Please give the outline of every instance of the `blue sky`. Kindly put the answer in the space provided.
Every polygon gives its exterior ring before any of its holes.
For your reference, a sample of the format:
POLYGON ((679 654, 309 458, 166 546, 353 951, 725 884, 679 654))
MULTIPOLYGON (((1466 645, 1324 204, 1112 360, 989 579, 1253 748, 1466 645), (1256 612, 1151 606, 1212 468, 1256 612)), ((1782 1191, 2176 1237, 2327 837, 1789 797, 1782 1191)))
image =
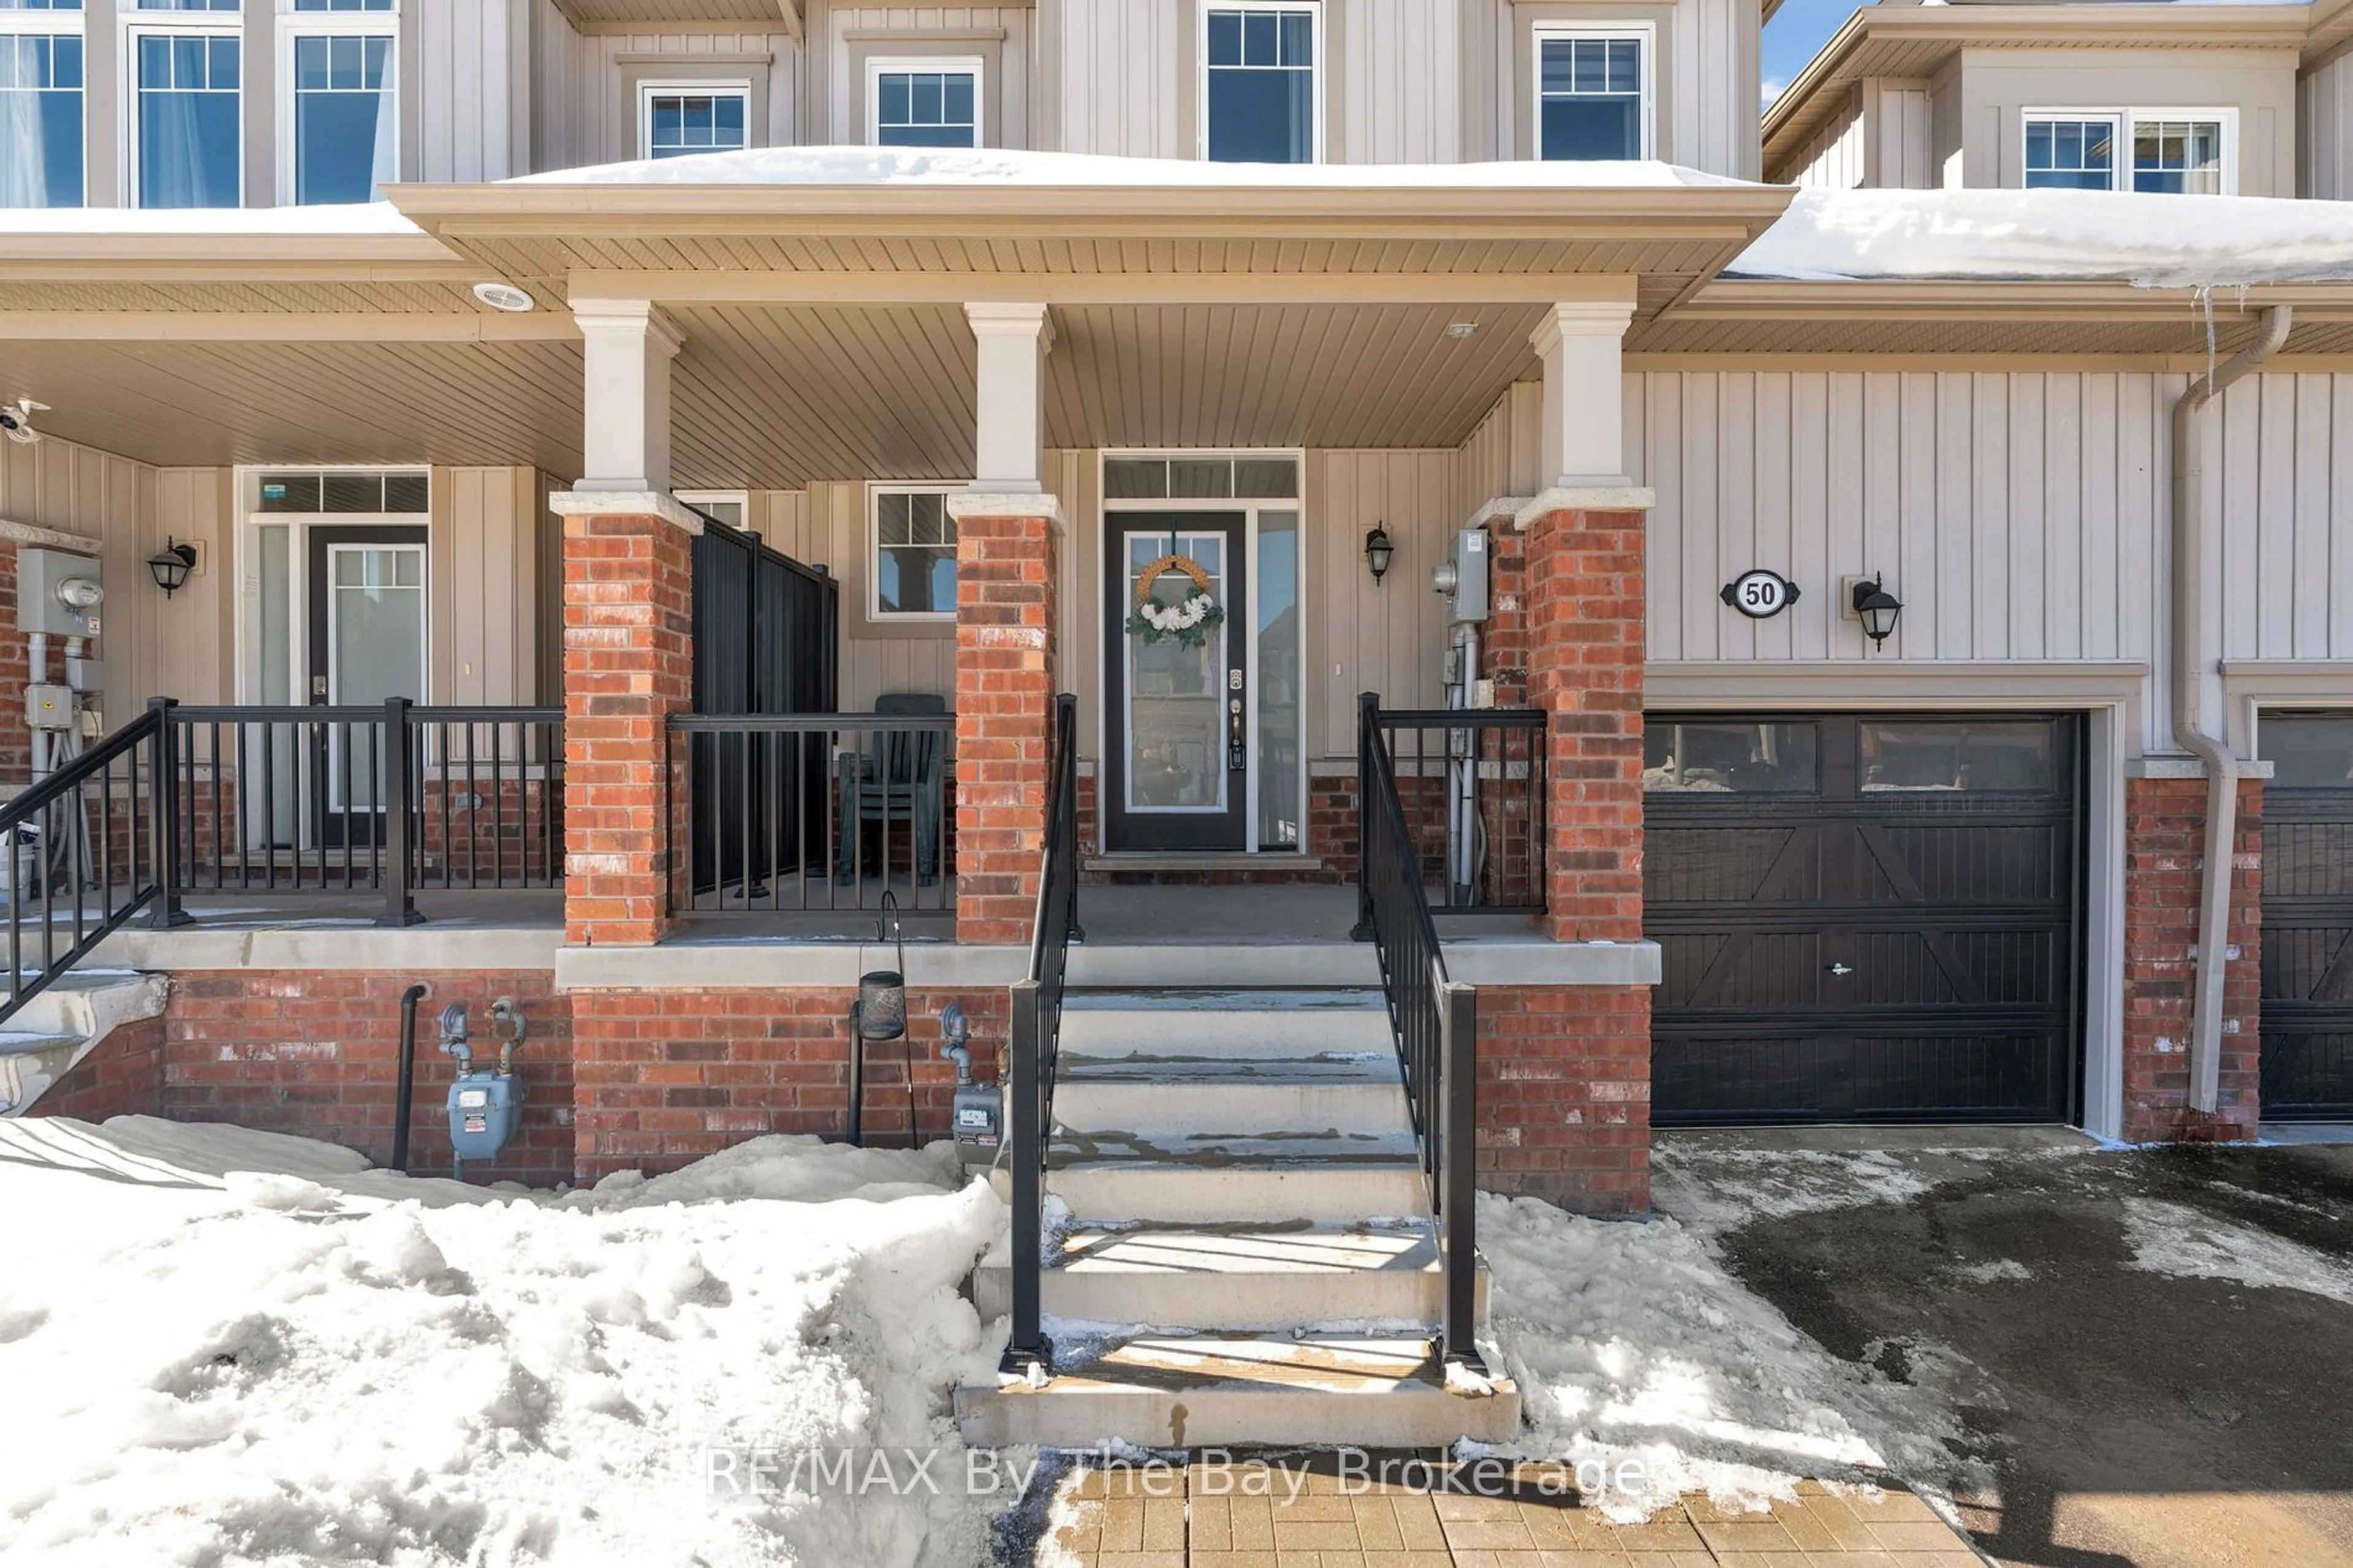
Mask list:
POLYGON ((1767 100, 1790 79, 1857 7, 1862 0, 1785 0, 1763 33, 1763 74, 1767 100))

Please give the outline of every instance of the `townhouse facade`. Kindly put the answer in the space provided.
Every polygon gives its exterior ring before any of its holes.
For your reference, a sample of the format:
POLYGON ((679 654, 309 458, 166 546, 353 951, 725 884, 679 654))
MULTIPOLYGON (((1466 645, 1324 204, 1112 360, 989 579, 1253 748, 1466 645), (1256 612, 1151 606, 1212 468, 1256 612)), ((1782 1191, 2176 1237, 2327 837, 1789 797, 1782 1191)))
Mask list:
MULTIPOLYGON (((1362 693, 1390 711, 1537 712, 1535 742, 1431 721, 1390 731, 1455 974, 1481 986, 1480 1180, 1606 1213, 1644 1210, 1651 1125, 2055 1121, 2127 1140, 2253 1136, 2259 1117, 2353 1115, 2353 272, 2211 289, 2138 288, 2127 265, 2050 276, 1763 277, 1738 265, 1796 198, 2053 187, 2116 200, 2348 196, 2348 5, 1888 5, 1860 12, 1758 121, 1760 8, 1747 0, 1042 0, 1033 5, 878 7, 800 0, 269 0, 1 5, 0 400, 34 399, 39 442, 0 446, 0 510, 17 547, 99 559, 110 600, 83 681, 93 742, 166 696, 210 714, 178 763, 209 805, 180 817, 195 926, 114 933, 105 954, 181 980, 130 1090, 85 1073, 50 1108, 131 1104, 381 1142, 389 1122, 392 998, 414 973, 543 1009, 558 1046, 506 1171, 575 1178, 681 1161, 758 1131, 839 1130, 852 999, 885 889, 921 928, 904 963, 921 1015, 959 1000, 994 1045, 1035 933, 1058 690, 1071 693, 1092 983, 1371 984, 1352 899, 1365 806, 1362 693), (280 709, 393 699, 448 709, 513 772, 494 777, 430 738, 440 796, 497 812, 537 906, 431 904, 413 928, 226 935, 288 861, 382 868, 385 780, 309 741, 311 761, 258 760, 280 709), (825 602, 820 696, 718 692, 725 573, 825 602), (693 725, 762 705, 868 718, 731 737, 693 725), (1218 613, 1198 637, 1150 624, 1200 596, 1218 613), (1486 556, 1483 603, 1428 586, 1486 556), (1252 927, 1251 897, 1299 899, 1293 926, 1252 927), (161 593, 149 563, 186 544, 184 582, 161 593)), ((912 1065, 911 1120, 944 1122, 945 1068, 912 1065)), ((427 795, 427 879, 459 862, 427 795)))

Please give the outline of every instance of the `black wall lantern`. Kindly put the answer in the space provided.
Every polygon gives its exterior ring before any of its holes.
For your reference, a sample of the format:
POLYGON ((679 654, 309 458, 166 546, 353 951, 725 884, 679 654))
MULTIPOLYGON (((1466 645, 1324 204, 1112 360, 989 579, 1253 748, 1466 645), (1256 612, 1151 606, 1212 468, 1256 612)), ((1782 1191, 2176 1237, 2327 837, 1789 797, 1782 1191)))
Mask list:
POLYGON ((1856 581, 1852 591, 1852 608, 1865 633, 1873 640, 1874 647, 1882 647, 1895 629, 1903 606, 1897 598, 1884 589, 1882 577, 1875 574, 1870 582, 1856 581))
POLYGON ((156 584, 170 597, 185 583, 195 564, 198 554, 196 545, 168 541, 166 547, 149 558, 146 563, 156 584))
POLYGON ((1390 566, 1394 552, 1394 548, 1384 526, 1377 524, 1366 533, 1364 551, 1372 575, 1377 584, 1382 581, 1390 566))

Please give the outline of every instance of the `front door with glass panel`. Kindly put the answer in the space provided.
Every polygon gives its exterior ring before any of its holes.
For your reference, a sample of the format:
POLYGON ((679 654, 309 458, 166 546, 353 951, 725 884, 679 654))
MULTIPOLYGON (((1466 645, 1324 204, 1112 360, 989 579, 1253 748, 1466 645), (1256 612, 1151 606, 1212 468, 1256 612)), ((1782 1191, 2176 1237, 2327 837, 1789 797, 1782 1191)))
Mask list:
MULTIPOLYGON (((425 691, 427 633, 427 529, 416 526, 315 527, 310 530, 310 700, 314 706, 376 708, 396 695, 421 701, 425 691)), ((380 843, 384 791, 375 727, 323 726, 314 742, 322 752, 313 762, 319 796, 314 803, 322 842, 331 845, 380 843)))
POLYGON ((1297 459, 1293 456, 1114 458, 1105 459, 1103 540, 1103 740, 1098 793, 1103 847, 1111 853, 1299 851, 1304 814, 1297 459))

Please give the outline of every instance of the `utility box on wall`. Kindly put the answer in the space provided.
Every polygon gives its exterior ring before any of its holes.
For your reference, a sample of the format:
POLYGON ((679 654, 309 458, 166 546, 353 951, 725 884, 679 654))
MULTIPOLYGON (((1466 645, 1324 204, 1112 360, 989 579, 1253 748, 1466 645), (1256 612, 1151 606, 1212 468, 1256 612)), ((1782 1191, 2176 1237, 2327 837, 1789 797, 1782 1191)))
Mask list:
POLYGON ((102 594, 102 564, 96 557, 52 549, 20 548, 17 552, 17 632, 67 637, 94 637, 100 635, 102 594))

